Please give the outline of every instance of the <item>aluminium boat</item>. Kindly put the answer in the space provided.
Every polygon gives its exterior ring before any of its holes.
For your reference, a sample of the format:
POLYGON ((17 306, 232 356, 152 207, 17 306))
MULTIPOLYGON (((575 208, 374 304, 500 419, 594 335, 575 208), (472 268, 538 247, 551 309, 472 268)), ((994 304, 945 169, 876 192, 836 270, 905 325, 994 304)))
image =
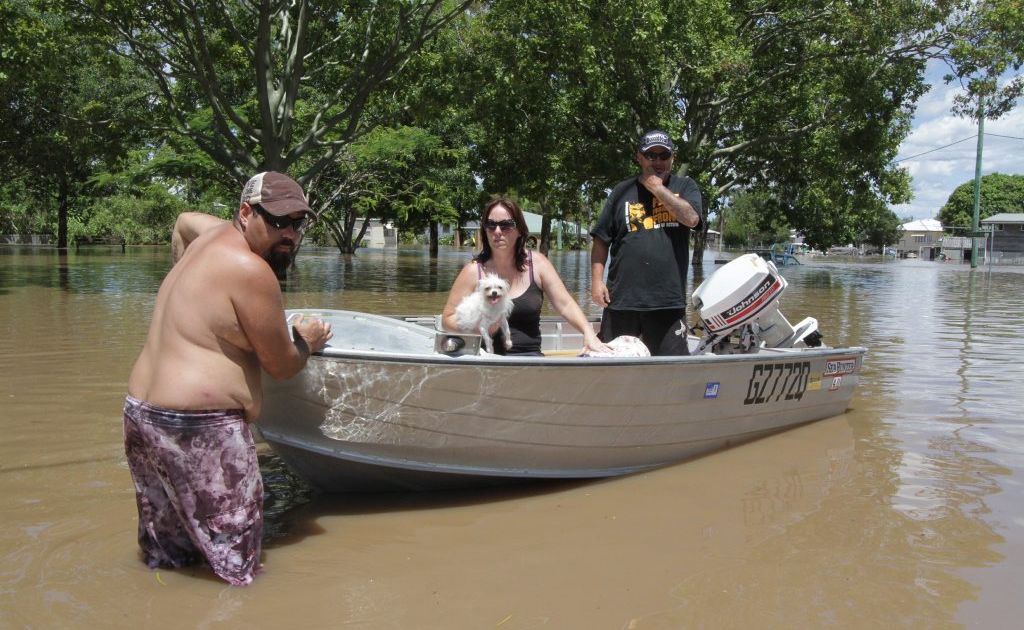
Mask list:
POLYGON ((332 324, 334 339, 297 376, 280 382, 264 376, 264 405, 258 424, 264 439, 289 467, 320 490, 335 492, 442 489, 523 479, 611 477, 652 469, 844 412, 854 394, 866 349, 859 347, 834 348, 823 345, 812 317, 791 327, 776 307, 785 282, 772 265, 751 254, 725 265, 693 294, 703 332, 689 336, 690 355, 666 357, 579 357, 583 337, 556 317, 542 319, 543 357, 495 356, 481 351, 479 336, 441 331, 435 317, 398 317, 338 310, 299 309, 288 312, 319 317, 332 324), (732 266, 731 282, 722 275, 717 291, 711 280, 732 266))

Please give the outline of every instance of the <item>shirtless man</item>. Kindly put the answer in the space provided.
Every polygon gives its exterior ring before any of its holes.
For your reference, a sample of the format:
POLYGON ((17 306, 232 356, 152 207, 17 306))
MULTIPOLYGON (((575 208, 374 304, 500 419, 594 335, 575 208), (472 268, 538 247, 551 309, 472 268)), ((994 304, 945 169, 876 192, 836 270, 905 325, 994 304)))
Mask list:
POLYGON ((250 584, 259 566, 262 530, 262 481, 248 422, 258 417, 262 401, 261 369, 276 379, 286 379, 301 371, 311 353, 322 349, 332 335, 328 324, 313 318, 294 320, 292 340, 284 316, 282 295, 276 274, 289 266, 311 212, 300 185, 282 173, 266 172, 252 177, 245 187, 233 222, 198 213, 185 213, 178 217, 172 237, 174 264, 159 289, 146 343, 131 372, 124 412, 125 449, 135 486, 139 517, 138 540, 148 567, 179 567, 205 560, 219 577, 235 585, 250 584))

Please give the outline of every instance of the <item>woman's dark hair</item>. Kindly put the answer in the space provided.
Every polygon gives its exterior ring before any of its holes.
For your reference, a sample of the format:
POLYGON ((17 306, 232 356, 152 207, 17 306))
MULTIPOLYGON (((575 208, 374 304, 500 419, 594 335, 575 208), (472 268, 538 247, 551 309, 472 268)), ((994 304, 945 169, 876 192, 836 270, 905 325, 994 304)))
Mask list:
POLYGON ((492 256, 492 252, 486 232, 485 224, 494 208, 499 205, 503 206, 508 210, 516 224, 518 235, 514 245, 515 253, 515 266, 520 271, 525 271, 527 255, 525 246, 529 233, 523 212, 512 199, 505 197, 494 197, 485 206, 480 219, 479 238, 482 245, 482 251, 476 256, 475 260, 482 264, 487 262, 492 256))

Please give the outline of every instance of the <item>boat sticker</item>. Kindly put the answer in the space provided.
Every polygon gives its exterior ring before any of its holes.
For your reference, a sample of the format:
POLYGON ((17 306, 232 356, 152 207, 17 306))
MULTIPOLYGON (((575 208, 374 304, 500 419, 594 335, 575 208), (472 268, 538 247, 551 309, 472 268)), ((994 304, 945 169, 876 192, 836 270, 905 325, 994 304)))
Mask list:
POLYGON ((819 391, 821 388, 821 377, 817 376, 811 376, 806 389, 808 391, 819 391))
POLYGON ((756 364, 752 369, 744 405, 761 404, 782 400, 800 400, 807 388, 810 375, 810 361, 797 362, 756 364))
POLYGON ((854 373, 856 369, 856 358, 840 358, 842 359, 827 360, 825 364, 825 370, 823 374, 824 377, 835 376, 840 376, 854 373))
POLYGON ((705 399, 712 398, 717 398, 719 393, 720 386, 720 382, 715 382, 711 383, 707 383, 705 388, 704 397, 705 399))
POLYGON ((842 375, 834 377, 828 391, 835 391, 839 389, 841 385, 842 381, 842 375))

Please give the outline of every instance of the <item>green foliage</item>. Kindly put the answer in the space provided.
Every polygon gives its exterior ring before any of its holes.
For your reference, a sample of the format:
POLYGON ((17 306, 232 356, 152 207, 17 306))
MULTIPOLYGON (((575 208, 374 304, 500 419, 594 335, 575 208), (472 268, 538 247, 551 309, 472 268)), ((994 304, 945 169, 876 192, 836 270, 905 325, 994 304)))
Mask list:
POLYGON ((879 208, 877 212, 871 214, 861 225, 861 230, 854 244, 860 244, 865 243, 881 250, 886 246, 896 244, 901 238, 903 221, 887 208, 879 208))
POLYGON ((657 32, 666 26, 662 8, 649 1, 552 3, 544 0, 499 0, 480 16, 466 35, 466 51, 459 55, 460 71, 466 75, 460 96, 479 128, 473 150, 487 191, 513 191, 537 201, 541 211, 555 218, 569 218, 565 211, 581 207, 581 190, 593 200, 603 198, 605 187, 635 168, 631 163, 632 148, 641 126, 657 121, 657 108, 640 100, 650 94, 649 83, 659 77, 647 75, 649 50, 658 51, 657 32))
POLYGON ((966 88, 966 93, 955 97, 953 110, 956 114, 977 119, 979 96, 985 96, 985 118, 997 119, 1012 109, 1024 91, 1024 77, 1019 73, 1024 61, 1024 0, 982 0, 973 4, 970 11, 965 12, 963 22, 955 29, 956 35, 950 54, 953 72, 946 76, 946 83, 957 82, 966 88))
MULTIPOLYGON (((1024 175, 1008 175, 996 173, 981 177, 979 220, 1001 213, 1024 213, 1024 175)), ((974 179, 962 184, 955 189, 937 215, 944 228, 961 227, 972 228, 974 200, 974 179)))
POLYGON ((41 204, 41 211, 56 211, 56 217, 44 216, 34 221, 56 227, 59 247, 66 245, 69 215, 82 207, 76 199, 90 175, 115 161, 141 139, 137 131, 148 116, 148 103, 144 91, 131 72, 131 65, 123 59, 106 53, 103 47, 94 45, 76 30, 71 14, 63 11, 61 5, 39 0, 15 0, 0 7, 0 23, 4 29, 0 53, 0 92, 4 105, 0 112, 0 164, 18 171, 36 199, 56 201, 41 204))
POLYGON ((51 233, 55 232, 49 219, 55 215, 55 208, 47 208, 44 203, 37 199, 27 183, 27 178, 16 176, 14 171, 8 171, 8 176, 0 182, 0 235, 17 234, 21 235, 51 233))
MULTIPOLYGON (((398 219, 404 224, 431 221, 451 222, 457 219, 457 213, 451 202, 451 191, 448 185, 456 185, 459 180, 455 171, 465 164, 465 149, 442 146, 442 139, 424 129, 412 127, 385 128, 379 127, 351 146, 355 166, 348 176, 362 178, 366 183, 357 194, 351 195, 352 207, 366 216, 398 219)), ((462 171, 462 182, 469 182, 469 171, 462 171)))
POLYGON ((72 240, 111 240, 129 245, 163 243, 168 242, 176 217, 189 208, 182 200, 154 185, 142 196, 119 194, 103 198, 97 198, 78 216, 85 218, 75 220, 69 228, 72 240))
MULTIPOLYGON (((312 198, 330 198, 319 189, 319 174, 332 168, 351 143, 390 117, 365 112, 368 103, 387 91, 407 62, 447 24, 460 15, 470 0, 380 0, 322 4, 301 0, 286 3, 246 2, 185 3, 171 0, 140 3, 133 0, 111 0, 99 3, 81 3, 81 26, 114 52, 128 56, 143 68, 154 93, 159 95, 162 116, 154 121, 167 133, 181 136, 205 153, 239 184, 259 170, 289 171, 300 183, 309 184, 312 198)), ((381 112, 387 111, 386 99, 377 98, 381 112)))
POLYGON ((465 148, 447 144, 445 139, 428 130, 416 127, 403 126, 395 128, 379 127, 350 145, 346 160, 324 175, 320 184, 331 186, 332 193, 322 204, 328 208, 322 213, 319 230, 329 230, 341 251, 353 251, 362 236, 353 232, 357 217, 370 217, 399 223, 404 230, 420 231, 431 222, 453 224, 459 220, 460 208, 476 197, 476 187, 467 165, 465 148))
POLYGON ((790 233, 788 225, 781 213, 777 203, 767 193, 750 191, 734 195, 729 206, 721 210, 725 219, 724 231, 722 237, 725 247, 738 248, 757 246, 766 247, 778 242, 788 242, 790 233))
POLYGON ((632 161, 636 138, 646 127, 663 126, 678 140, 677 166, 699 182, 708 212, 734 189, 752 187, 772 193, 788 224, 809 235, 821 245, 851 239, 889 205, 906 200, 910 189, 906 171, 891 166, 900 142, 908 132, 914 102, 924 91, 923 66, 951 37, 943 27, 955 7, 917 0, 895 3, 810 3, 788 0, 770 6, 714 0, 623 0, 552 3, 541 0, 496 0, 467 30, 459 70, 467 74, 462 98, 480 130, 474 149, 487 190, 517 190, 547 206, 575 207, 581 190, 592 200, 601 198, 613 182, 637 171, 632 161))
POLYGON ((908 199, 909 176, 892 162, 922 91, 924 63, 946 55, 974 94, 988 94, 992 116, 1008 110, 1019 93, 1024 12, 1020 0, 831 3, 784 0, 770 4, 700 0, 491 0, 403 0, 269 3, 106 0, 7 0, 0 5, 0 163, 10 175, 0 186, 0 231, 67 230, 84 238, 164 239, 170 209, 234 207, 239 183, 259 169, 287 170, 306 186, 323 219, 310 236, 333 239, 344 251, 359 245, 358 219, 367 216, 395 221, 401 229, 418 234, 429 222, 462 223, 480 210, 479 181, 488 193, 513 192, 550 218, 589 223, 611 184, 635 172, 634 141, 645 128, 664 127, 678 140, 677 166, 698 181, 705 198, 705 214, 735 195, 728 212, 744 212, 737 190, 756 191, 748 224, 726 222, 726 239, 775 238, 784 225, 799 230, 814 247, 888 239, 894 221, 888 206, 908 199), (992 81, 1010 74, 1012 79, 997 91, 992 81))

